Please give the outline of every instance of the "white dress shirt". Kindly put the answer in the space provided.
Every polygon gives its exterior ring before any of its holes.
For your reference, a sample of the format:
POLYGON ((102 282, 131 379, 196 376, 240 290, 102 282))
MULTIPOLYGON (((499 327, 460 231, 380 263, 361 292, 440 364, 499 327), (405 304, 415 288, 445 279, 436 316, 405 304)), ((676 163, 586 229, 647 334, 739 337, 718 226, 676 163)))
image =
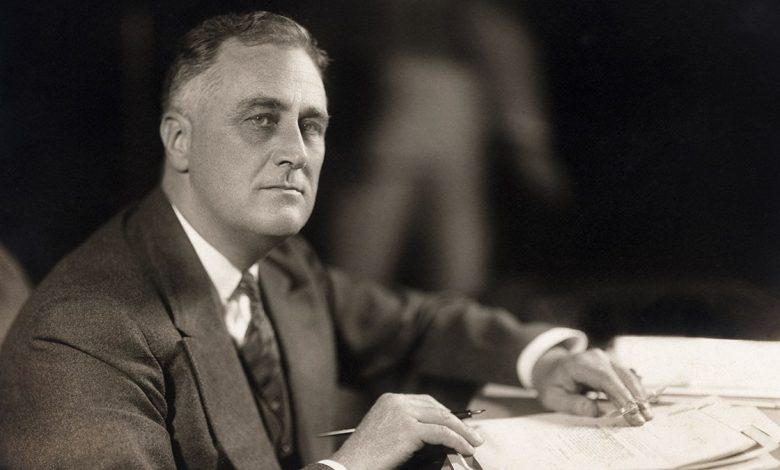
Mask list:
MULTIPOLYGON (((224 320, 228 331, 238 345, 243 345, 245 334, 251 319, 250 298, 245 294, 237 296, 234 293, 242 278, 242 272, 235 267, 232 263, 197 232, 182 215, 174 205, 174 211, 204 268, 217 291, 224 309, 224 320)), ((255 263, 248 270, 257 280, 259 263, 255 263)))

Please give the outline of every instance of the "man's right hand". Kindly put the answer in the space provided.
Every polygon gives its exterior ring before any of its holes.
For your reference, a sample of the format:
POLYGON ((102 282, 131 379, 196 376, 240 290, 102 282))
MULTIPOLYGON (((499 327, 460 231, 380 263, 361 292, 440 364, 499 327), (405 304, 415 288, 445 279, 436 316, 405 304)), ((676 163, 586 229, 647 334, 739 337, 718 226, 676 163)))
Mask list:
POLYGON ((412 455, 426 444, 446 446, 463 455, 470 456, 475 452, 474 447, 482 444, 483 440, 478 433, 452 414, 447 408, 429 395, 383 394, 375 403, 350 437, 331 458, 351 470, 372 470, 393 469, 410 459, 412 455))

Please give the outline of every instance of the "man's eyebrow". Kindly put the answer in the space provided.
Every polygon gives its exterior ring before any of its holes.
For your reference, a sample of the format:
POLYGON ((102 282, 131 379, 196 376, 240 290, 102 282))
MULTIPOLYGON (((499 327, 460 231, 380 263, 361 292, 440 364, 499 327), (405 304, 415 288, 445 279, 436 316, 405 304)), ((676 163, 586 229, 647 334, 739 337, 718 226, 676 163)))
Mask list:
POLYGON ((289 109, 289 105, 287 105, 277 98, 261 95, 241 99, 236 107, 236 114, 240 114, 257 107, 270 108, 272 109, 283 110, 289 109))
POLYGON ((325 111, 317 107, 311 107, 304 108, 301 112, 301 118, 313 118, 318 119, 327 123, 330 119, 330 115, 325 111))

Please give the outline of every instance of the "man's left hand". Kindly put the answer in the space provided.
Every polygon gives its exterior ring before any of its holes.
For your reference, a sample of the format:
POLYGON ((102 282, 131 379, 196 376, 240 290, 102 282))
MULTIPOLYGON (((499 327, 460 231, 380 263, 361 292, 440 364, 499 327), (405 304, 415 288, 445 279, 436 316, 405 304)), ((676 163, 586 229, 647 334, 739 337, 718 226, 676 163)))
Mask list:
POLYGON ((533 381, 541 403, 547 409, 585 416, 598 416, 602 414, 596 401, 585 396, 584 393, 592 390, 604 392, 617 409, 627 411, 623 416, 628 423, 634 426, 640 426, 653 417, 647 397, 647 393, 642 385, 638 376, 629 369, 614 362, 607 353, 600 349, 592 349, 579 353, 572 354, 562 347, 555 347, 544 354, 537 362, 533 371, 533 381))

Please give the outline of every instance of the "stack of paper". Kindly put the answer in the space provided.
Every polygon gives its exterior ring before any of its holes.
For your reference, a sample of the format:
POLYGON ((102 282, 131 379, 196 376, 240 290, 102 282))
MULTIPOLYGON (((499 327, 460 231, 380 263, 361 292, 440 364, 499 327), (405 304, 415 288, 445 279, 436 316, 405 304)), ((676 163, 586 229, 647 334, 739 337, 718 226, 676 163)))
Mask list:
POLYGON ((777 363, 780 358, 780 342, 769 342, 702 338, 622 336, 615 339, 612 350, 612 355, 621 362, 633 368, 642 378, 643 382, 648 389, 666 385, 664 396, 697 396, 716 395, 726 398, 731 402, 780 409, 780 368, 777 363))
POLYGON ((678 469, 694 470, 714 468, 731 470, 768 469, 777 467, 780 462, 769 454, 780 444, 780 427, 755 408, 733 406, 716 397, 705 398, 656 409, 657 418, 640 427, 631 427, 620 418, 592 418, 550 413, 514 418, 475 421, 474 425, 485 438, 485 443, 478 448, 474 459, 470 461, 454 455, 450 457, 449 465, 453 470, 592 469, 678 469))

